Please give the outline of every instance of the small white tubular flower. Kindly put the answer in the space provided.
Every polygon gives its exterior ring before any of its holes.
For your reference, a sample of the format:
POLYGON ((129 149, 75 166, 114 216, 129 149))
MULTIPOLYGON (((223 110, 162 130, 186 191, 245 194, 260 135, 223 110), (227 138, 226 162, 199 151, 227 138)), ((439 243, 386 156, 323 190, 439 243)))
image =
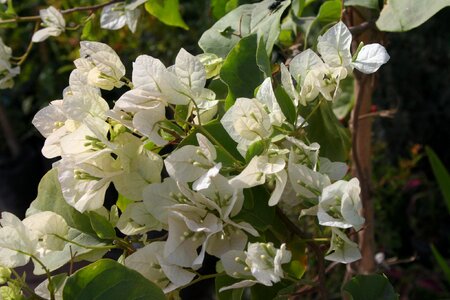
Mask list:
POLYGON ((20 67, 11 68, 11 66, 10 59, 12 55, 12 51, 10 47, 9 47, 4 44, 2 39, 0 37, 0 89, 4 89, 12 87, 14 83, 12 78, 17 75, 18 75, 20 71, 20 67))
POLYGON ((373 43, 375 44, 370 44, 363 46, 357 55, 355 61, 353 61, 352 66, 362 72, 368 74, 376 72, 381 66, 387 62, 390 58, 385 48, 381 45, 377 43, 373 43))
POLYGON ((270 137, 273 131, 269 115, 259 101, 255 99, 242 98, 238 98, 234 104, 224 115, 221 120, 223 126, 232 139, 238 143, 238 150, 245 156, 248 146, 252 143, 256 141, 270 137))
POLYGON ((197 248, 204 243, 208 235, 213 234, 222 230, 222 222, 214 215, 203 209, 193 206, 180 204, 172 207, 168 215, 169 235, 164 250, 164 255, 170 263, 184 267, 192 267, 196 268, 201 266, 203 259, 202 254, 204 249, 199 256, 197 253, 197 248), (199 257, 202 259, 197 259, 199 257))
POLYGON ((325 226, 329 226, 343 228, 347 228, 354 227, 357 231, 361 229, 365 220, 361 215, 362 204, 360 198, 360 188, 358 178, 354 178, 349 181, 340 180, 324 188, 321 196, 319 200, 317 216, 320 224, 325 226))
POLYGON ((124 83, 120 80, 125 74, 125 68, 116 52, 112 48, 105 44, 99 42, 87 41, 80 41, 80 58, 74 62, 78 69, 83 72, 87 78, 87 84, 107 90, 111 90, 115 87, 120 88, 124 83))
POLYGON ((162 224, 146 209, 145 204, 141 202, 131 203, 127 206, 125 210, 121 215, 117 223, 117 227, 120 231, 126 235, 132 235, 143 234, 150 231, 159 231, 163 229, 162 224))
POLYGON ((14 215, 4 211, 1 215, 0 224, 0 265, 9 268, 13 268, 26 265, 30 259, 30 255, 35 255, 38 242, 37 237, 14 215))
POLYGON ((257 93, 256 97, 260 102, 266 106, 269 113, 270 121, 272 125, 277 126, 281 126, 286 118, 283 113, 278 103, 273 90, 272 85, 271 78, 269 77, 264 80, 259 89, 257 93))
POLYGON ((45 28, 39 30, 34 33, 32 37, 32 42, 36 43, 41 42, 45 40, 51 36, 59 36, 65 29, 66 24, 63 16, 60 11, 52 6, 46 9, 40 10, 40 15, 43 22, 42 24, 45 28))
POLYGON ((319 155, 320 145, 315 142, 308 145, 301 140, 289 136, 285 138, 289 142, 294 146, 290 153, 290 158, 292 161, 292 163, 298 164, 302 164, 310 168, 315 171, 317 170, 317 164, 319 161, 319 155))
POLYGON ((165 247, 165 242, 154 242, 139 249, 134 253, 127 257, 124 262, 124 265, 139 272, 145 277, 155 283, 163 289, 164 293, 167 293, 192 281, 196 274, 186 270, 179 266, 169 263, 162 254, 165 247))
POLYGON ((307 74, 312 70, 316 69, 320 69, 324 67, 324 64, 322 60, 315 52, 310 49, 307 49, 294 57, 289 65, 289 71, 292 76, 297 82, 301 86, 303 85, 307 74))
POLYGON ((298 198, 318 198, 321 194, 323 189, 331 184, 331 182, 328 176, 321 173, 317 172, 302 164, 296 164, 294 161, 294 157, 292 150, 289 157, 288 168, 288 172, 290 181, 296 193, 298 198))
POLYGON ((286 245, 282 244, 279 249, 275 248, 272 243, 249 243, 248 246, 247 251, 231 251, 224 254, 221 258, 222 263, 226 273, 232 277, 248 279, 241 282, 221 289, 220 291, 228 289, 254 285, 255 283, 259 283, 270 286, 278 282, 284 277, 284 273, 282 269, 282 265, 291 261, 291 252, 286 249, 286 245))
POLYGON ((335 25, 328 30, 321 36, 319 36, 318 41, 317 47, 318 51, 321 55, 323 60, 331 67, 349 67, 351 63, 352 59, 351 52, 350 52, 352 37, 351 33, 342 21, 340 21, 335 25))
MULTIPOLYGON (((215 147, 211 144, 207 138, 200 134, 197 134, 197 138, 199 146, 188 145, 180 148, 171 153, 164 161, 166 169, 170 177, 171 177, 178 181, 185 182, 193 182, 201 177, 211 169, 215 170, 216 165, 214 161, 217 155, 215 147)), ((215 172, 216 176, 217 172, 215 172)))
POLYGON ((361 254, 357 244, 349 239, 344 232, 336 228, 332 228, 332 234, 331 243, 330 247, 328 251, 329 254, 324 258, 328 260, 339 262, 347 264, 355 261, 361 259, 361 254))
POLYGON ((41 256, 45 255, 49 252, 54 251, 59 251, 63 249, 65 245, 65 241, 63 241, 60 237, 65 238, 68 232, 69 228, 64 218, 57 214, 49 211, 40 212, 27 217, 22 222, 29 230, 39 241, 36 250, 41 256))

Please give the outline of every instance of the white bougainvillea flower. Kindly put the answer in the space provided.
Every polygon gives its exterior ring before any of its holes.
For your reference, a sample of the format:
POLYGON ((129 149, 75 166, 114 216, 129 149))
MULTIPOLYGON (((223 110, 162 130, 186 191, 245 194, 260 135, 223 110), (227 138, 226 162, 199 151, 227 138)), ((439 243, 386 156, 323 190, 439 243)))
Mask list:
POLYGON ((80 155, 75 158, 68 156, 54 164, 58 171, 58 179, 61 185, 63 195, 67 203, 76 209, 81 212, 99 209, 103 204, 106 191, 113 177, 119 175, 123 172, 114 160, 109 149, 98 151, 93 155, 89 154, 80 155))
POLYGON ((328 175, 331 180, 335 181, 343 179, 346 174, 348 170, 348 166, 346 163, 340 162, 333 162, 329 160, 330 159, 324 157, 320 157, 319 159, 320 163, 319 171, 324 174, 328 175))
POLYGON ((163 289, 164 293, 167 293, 187 284, 196 276, 195 273, 189 271, 179 266, 169 263, 162 254, 165 247, 166 242, 154 242, 139 249, 125 259, 124 264, 128 267, 137 271, 145 277, 155 283, 163 289))
POLYGON ((125 68, 115 51, 107 45, 99 42, 89 41, 80 41, 80 58, 74 61, 77 68, 87 77, 87 81, 90 85, 107 90, 111 90, 115 87, 120 88, 124 83, 120 80, 125 74, 125 68))
POLYGON ((162 181, 161 180, 161 173, 163 166, 163 162, 160 156, 146 149, 139 138, 129 133, 126 132, 119 135, 114 141, 115 147, 113 151, 117 156, 115 164, 120 166, 122 173, 112 178, 115 187, 119 193, 129 199, 136 201, 142 200, 143 190, 148 184, 162 181))
POLYGON ((288 167, 288 172, 290 181, 298 197, 303 198, 310 198, 317 199, 321 194, 323 189, 331 184, 331 182, 328 176, 319 172, 313 170, 306 166, 306 165, 294 163, 294 156, 292 150, 289 156, 288 167))
POLYGON ((328 251, 329 254, 324 258, 328 260, 339 262, 347 264, 355 261, 361 259, 361 254, 357 244, 349 239, 344 232, 336 228, 332 228, 332 234, 331 243, 330 247, 328 251))
MULTIPOLYGON (((281 82, 281 83, 284 89, 293 102, 295 107, 297 107, 299 103, 300 100, 299 95, 295 88, 292 78, 291 74, 286 66, 282 63, 280 64, 281 82)), ((307 103, 302 103, 303 106, 307 103)))
MULTIPOLYGON (((195 181, 201 177, 204 176, 200 182, 204 182, 205 186, 200 186, 200 189, 208 187, 205 181, 207 181, 209 177, 217 175, 220 169, 215 162, 217 156, 215 148, 207 138, 201 134, 197 134, 197 138, 199 146, 188 145, 180 148, 171 153, 164 161, 166 169, 170 177, 171 177, 178 181, 185 182, 191 182, 195 181), (208 174, 210 176, 205 176, 211 170, 212 174, 208 174)), ((195 183, 195 190, 199 189, 199 183, 195 183)))
POLYGON ((347 68, 349 72, 355 68, 364 73, 368 74, 376 72, 380 66, 386 63, 390 58, 385 49, 382 45, 376 43, 363 46, 358 53, 354 61, 352 61, 352 56, 350 52, 352 38, 351 33, 342 21, 332 27, 324 34, 318 38, 317 48, 323 59, 330 67, 342 67, 347 68))
POLYGON ((12 55, 12 51, 10 47, 6 46, 0 37, 0 89, 4 89, 12 87, 14 83, 12 78, 19 74, 20 70, 20 67, 11 68, 10 59, 12 55))
POLYGON ((144 203, 140 202, 131 203, 126 207, 125 211, 121 214, 117 223, 117 227, 123 234, 128 235, 132 235, 143 234, 150 231, 159 231, 163 229, 163 225, 147 210, 144 203))
POLYGON ((365 220, 361 215, 362 206, 360 196, 360 188, 358 178, 354 178, 349 181, 340 180, 324 188, 320 197, 319 200, 317 216, 320 224, 324 226, 329 226, 343 228, 347 228, 354 227, 357 231, 361 229, 365 220))
POLYGON ((63 100, 54 100, 47 106, 38 111, 34 117, 32 123, 45 138, 49 137, 55 131, 63 126, 67 118, 63 110, 63 100))
POLYGON ((168 262, 180 266, 197 268, 201 266, 203 259, 197 252, 197 248, 202 245, 208 236, 222 230, 222 223, 219 218, 203 209, 189 205, 180 204, 173 206, 168 214, 168 229, 169 234, 164 249, 164 255, 168 262))
POLYGON ((32 37, 32 42, 36 43, 41 42, 45 40, 51 36, 59 36, 65 29, 66 24, 63 16, 59 10, 52 6, 48 7, 50 8, 40 10, 40 16, 43 22, 42 24, 45 28, 39 30, 34 33, 32 37))
POLYGON ((128 4, 122 3, 116 3, 109 5, 105 6, 102 11, 100 21, 101 28, 113 30, 118 30, 127 25, 131 32, 135 32, 140 14, 140 10, 136 8, 143 4, 148 0, 135 0, 128 4))
POLYGON ((305 165, 315 171, 317 170, 317 164, 319 161, 319 155, 320 145, 314 142, 309 145, 306 144, 302 141, 298 139, 289 136, 285 139, 295 147, 291 147, 290 158, 292 163, 305 165))
POLYGON ((256 97, 260 102, 266 106, 269 113, 270 121, 272 125, 277 126, 281 126, 286 118, 283 113, 279 105, 274 93, 272 86, 271 78, 269 77, 264 80, 259 89, 257 93, 256 97))
POLYGON ((64 218, 54 212, 44 211, 45 212, 40 212, 27 217, 22 222, 37 239, 39 241, 36 250, 42 257, 52 251, 59 251, 63 249, 66 243, 59 237, 66 238, 69 228, 64 218))
POLYGON ((10 268, 13 268, 26 265, 30 259, 30 255, 37 255, 36 249, 39 242, 37 236, 32 233, 15 215, 4 211, 1 215, 0 224, 0 265, 10 268))
POLYGON ((238 98, 234 104, 224 115, 221 120, 223 126, 232 139, 239 143, 237 148, 241 154, 245 156, 245 154, 249 145, 256 141, 270 137, 273 131, 269 114, 266 111, 263 105, 256 99, 238 98))
POLYGON ((247 287, 259 283, 269 286, 280 281, 285 276, 281 265, 290 262, 291 258, 291 254, 290 251, 286 250, 286 245, 282 244, 279 249, 275 248, 272 243, 249 243, 248 246, 247 251, 231 251, 223 255, 221 259, 225 272, 229 275, 236 278, 244 278, 245 280, 227 287, 221 288, 220 291, 236 288, 247 287))

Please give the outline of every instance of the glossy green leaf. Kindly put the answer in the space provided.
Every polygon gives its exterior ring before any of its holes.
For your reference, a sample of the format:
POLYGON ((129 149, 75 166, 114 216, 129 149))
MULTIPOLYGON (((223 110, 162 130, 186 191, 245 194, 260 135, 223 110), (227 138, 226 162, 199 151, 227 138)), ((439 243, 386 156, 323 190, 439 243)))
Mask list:
POLYGON ((280 282, 276 283, 272 286, 266 286, 261 284, 257 284, 253 286, 250 288, 251 294, 251 300, 272 299, 276 298, 279 292, 287 287, 289 285, 285 282, 280 282))
POLYGON ((166 25, 180 27, 186 30, 190 29, 183 20, 180 13, 179 4, 178 0, 148 0, 145 4, 145 8, 147 12, 154 16, 166 25))
POLYGON ((264 77, 270 77, 271 75, 271 66, 270 59, 266 51, 265 43, 263 39, 261 37, 257 46, 256 58, 256 62, 260 70, 264 73, 264 77))
POLYGON ((203 34, 199 41, 199 45, 205 53, 213 53, 221 57, 225 58, 228 54, 241 39, 253 34, 258 35, 258 40, 262 38, 264 41, 266 51, 269 56, 275 43, 278 39, 280 31, 280 20, 283 13, 290 4, 290 0, 285 0, 274 10, 269 9, 274 0, 266 0, 255 4, 248 4, 242 5, 233 10, 222 18, 203 34))
POLYGON ((233 278, 231 277, 226 275, 222 275, 215 278, 215 288, 217 300, 240 300, 242 297, 244 289, 243 288, 237 289, 233 289, 227 290, 220 292, 219 291, 222 287, 226 287, 238 282, 242 280, 240 279, 233 278))
POLYGON ((239 3, 238 0, 211 0, 211 8, 213 16, 217 19, 221 18, 229 12, 237 7, 239 3))
POLYGON ((245 204, 239 215, 235 216, 235 220, 245 221, 253 225, 259 232, 263 232, 268 229, 271 225, 274 219, 275 215, 275 207, 268 206, 268 202, 270 195, 266 189, 262 186, 257 186, 248 190, 252 193, 253 204, 253 208, 246 208, 245 204))
POLYGON ((448 171, 439 158, 431 148, 426 147, 426 152, 434 174, 442 194, 443 194, 445 203, 450 214, 450 175, 448 171))
POLYGON ((57 177, 57 172, 55 168, 46 173, 39 184, 37 197, 31 204, 26 214, 27 216, 40 211, 52 211, 62 216, 69 226, 77 229, 83 232, 95 235, 95 231, 92 228, 89 217, 85 214, 82 214, 67 203, 64 198, 61 191, 61 187, 57 177))
POLYGON ((438 264, 443 272, 444 272, 447 282, 450 283, 450 266, 442 256, 439 252, 434 246, 435 245, 431 245, 431 248, 433 255, 438 263, 438 264))
POLYGON ((63 293, 63 298, 73 300, 98 300, 102 299, 115 300, 141 300, 145 299, 162 300, 166 299, 161 289, 153 283, 148 280, 136 271, 129 269, 115 261, 110 259, 103 259, 79 270, 67 280, 63 293))
POLYGON ((341 1, 339 0, 331 0, 323 3, 320 8, 317 17, 317 21, 322 22, 320 23, 326 24, 339 21, 341 17, 342 7, 341 1))
MULTIPOLYGON (((332 110, 332 104, 330 101, 322 100, 319 108, 311 116, 308 121, 309 125, 305 128, 309 140, 313 142, 317 142, 321 145, 320 149, 321 155, 330 159, 333 161, 347 161, 350 149, 350 137, 348 129, 344 128, 340 122, 337 119, 332 110)), ((302 116, 304 117, 307 115, 302 112, 302 116)), ((311 111, 305 110, 306 113, 311 111)), ((308 107, 310 110, 314 108, 308 107)), ((315 102, 313 106, 317 105, 315 102)))
POLYGON ((113 239, 116 237, 116 233, 113 226, 112 225, 106 218, 99 214, 95 212, 91 211, 90 213, 89 211, 89 216, 92 228, 94 229, 98 237, 102 239, 113 239))
POLYGON ((297 118, 297 116, 296 109, 292 100, 289 96, 285 91, 281 85, 276 88, 274 92, 278 103, 284 115, 291 124, 294 124, 297 118))
POLYGON ((220 74, 221 79, 226 83, 229 89, 229 96, 232 103, 234 103, 236 97, 242 97, 253 98, 255 88, 259 86, 264 80, 264 74, 260 69, 256 61, 257 47, 257 35, 251 35, 241 40, 232 50, 223 64, 220 74))
POLYGON ((283 266, 284 271, 294 278, 298 279, 302 278, 306 270, 307 266, 306 244, 303 240, 296 239, 288 243, 288 249, 292 252, 292 257, 290 263, 283 266))
POLYGON ((120 194, 119 195, 116 204, 118 208, 119 208, 121 212, 124 212, 129 204, 136 202, 132 200, 131 200, 120 194))
POLYGON ((358 275, 345 284, 343 290, 349 295, 350 299, 355 300, 397 300, 398 297, 388 279, 383 275, 375 274, 370 275, 358 275))
POLYGON ((438 12, 445 7, 450 6, 450 0, 434 0, 430 1, 420 0, 389 0, 384 6, 376 23, 377 26, 380 31, 396 32, 409 30, 417 27, 422 24, 438 12))
POLYGON ((365 7, 371 9, 379 10, 380 9, 379 0, 344 0, 344 6, 358 6, 365 7))

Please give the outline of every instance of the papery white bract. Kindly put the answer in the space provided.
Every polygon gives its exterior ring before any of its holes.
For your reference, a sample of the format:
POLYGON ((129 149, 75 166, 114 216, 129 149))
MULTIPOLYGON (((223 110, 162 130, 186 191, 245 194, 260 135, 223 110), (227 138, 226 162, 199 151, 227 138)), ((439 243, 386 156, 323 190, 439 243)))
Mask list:
POLYGON ((347 264, 355 261, 361 259, 361 254, 357 244, 349 239, 345 234, 345 233, 338 229, 332 227, 332 232, 331 243, 330 247, 328 251, 329 254, 324 258, 328 260, 339 262, 347 264))
POLYGON ((40 15, 43 22, 44 28, 37 31, 33 34, 32 41, 35 43, 41 42, 45 40, 51 36, 58 36, 65 31, 65 26, 66 26, 64 18, 60 11, 51 5, 50 7, 46 9, 40 10, 40 15))

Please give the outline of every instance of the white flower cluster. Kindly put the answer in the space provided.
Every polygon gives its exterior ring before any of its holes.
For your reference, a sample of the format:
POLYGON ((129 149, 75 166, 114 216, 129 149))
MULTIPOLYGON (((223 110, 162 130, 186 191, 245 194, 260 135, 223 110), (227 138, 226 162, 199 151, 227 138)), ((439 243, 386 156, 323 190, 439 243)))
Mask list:
MULTIPOLYGON (((316 215, 320 225, 332 227, 331 247, 326 259, 347 263, 361 258, 357 245, 348 238, 343 230, 348 228, 361 229, 364 222, 361 212, 360 189, 358 179, 343 180, 348 168, 343 162, 333 162, 319 155, 320 145, 302 138, 303 127, 307 124, 299 115, 293 124, 287 120, 274 93, 271 78, 265 78, 254 98, 240 98, 220 117, 215 93, 205 87, 208 77, 217 76, 218 62, 207 72, 200 59, 181 49, 173 66, 167 67, 159 60, 147 55, 141 55, 134 61, 131 81, 125 78, 125 68, 117 54, 107 45, 96 42, 81 42, 80 58, 75 61, 76 68, 70 75, 69 86, 63 91, 63 100, 55 100, 36 114, 33 123, 46 139, 42 152, 48 158, 62 157, 54 165, 65 201, 81 213, 93 212, 100 214, 127 236, 140 235, 141 247, 124 259, 125 265, 138 271, 168 292, 188 284, 196 275, 195 270, 201 267, 206 253, 219 258, 227 275, 244 280, 227 288, 249 286, 258 283, 270 286, 285 277, 282 265, 291 262, 291 253, 283 243, 278 249, 270 242, 248 242, 249 236, 258 241, 259 231, 240 217, 245 201, 244 190, 263 185, 270 193, 266 204, 260 201, 256 205, 279 206, 289 214, 316 215), (219 119, 224 129, 237 144, 237 150, 248 162, 238 161, 232 164, 220 158, 220 136, 215 136, 201 125, 215 118, 219 119), (103 206, 106 191, 111 184, 129 203, 119 216, 107 211, 103 206), (130 87, 116 102, 112 110, 102 96, 101 89, 107 90, 130 87), (147 231, 167 231, 167 239, 155 242, 146 241, 147 231), (178 144, 177 148, 164 156, 157 154, 160 149, 167 149, 178 144), (309 208, 301 211, 296 208, 309 202, 309 208), (172 118, 180 109, 185 113, 172 118)), ((320 37, 318 47, 321 57, 308 49, 292 60, 289 70, 281 64, 282 85, 298 110, 300 106, 319 97, 332 101, 337 93, 339 83, 353 68, 374 73, 389 57, 379 44, 364 46, 352 61, 350 53, 350 32, 341 22, 320 37)), ((50 254, 63 256, 49 268, 53 270, 71 259, 67 241, 83 238, 83 244, 89 244, 88 238, 66 224, 63 218, 54 213, 30 211, 23 222, 6 212, 2 216, 0 234, 0 265, 14 267, 26 264, 31 254, 46 263, 50 254)), ((139 5, 143 1, 136 1, 131 4, 139 5)))

